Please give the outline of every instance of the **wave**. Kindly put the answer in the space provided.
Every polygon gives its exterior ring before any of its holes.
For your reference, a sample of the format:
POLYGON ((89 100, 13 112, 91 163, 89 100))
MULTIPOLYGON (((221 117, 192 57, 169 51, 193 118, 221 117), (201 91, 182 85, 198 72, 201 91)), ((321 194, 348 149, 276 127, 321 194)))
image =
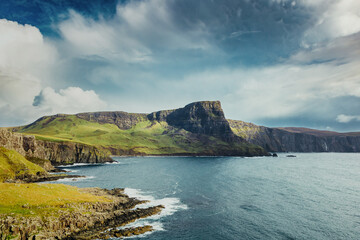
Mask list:
POLYGON ((78 170, 70 169, 64 168, 62 169, 68 172, 72 172, 73 173, 78 172, 78 170))
POLYGON ((139 189, 125 188, 124 193, 131 197, 141 200, 145 200, 150 201, 145 203, 137 205, 134 209, 146 208, 159 205, 163 205, 165 208, 158 214, 150 216, 144 219, 139 219, 134 222, 121 227, 121 229, 132 227, 137 227, 147 225, 153 226, 154 231, 148 232, 141 236, 150 234, 156 231, 165 231, 161 222, 160 219, 164 217, 172 215, 176 212, 180 210, 187 210, 188 206, 182 203, 179 198, 167 198, 157 199, 151 195, 146 194, 148 193, 143 192, 139 189))
POLYGON ((60 165, 56 167, 65 168, 79 167, 82 166, 97 166, 104 165, 104 163, 75 163, 71 165, 60 165))
POLYGON ((97 178, 94 176, 85 176, 87 177, 73 178, 69 178, 59 179, 55 181, 58 182, 72 182, 77 181, 75 182, 81 181, 85 181, 87 180, 97 178))
POLYGON ((108 165, 109 164, 111 165, 116 164, 114 165, 121 164, 119 165, 123 164, 127 164, 119 161, 115 161, 113 162, 105 162, 104 164, 108 165))

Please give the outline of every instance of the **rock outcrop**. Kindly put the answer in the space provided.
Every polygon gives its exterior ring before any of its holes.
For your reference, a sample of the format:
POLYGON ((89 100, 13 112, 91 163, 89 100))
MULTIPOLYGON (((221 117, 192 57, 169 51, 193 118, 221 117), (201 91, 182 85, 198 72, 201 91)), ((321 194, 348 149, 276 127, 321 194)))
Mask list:
POLYGON ((227 142, 245 142, 242 138, 237 136, 233 133, 221 107, 221 103, 218 101, 205 101, 201 102, 195 102, 187 105, 183 108, 172 110, 168 110, 155 112, 148 115, 149 120, 156 121, 165 121, 171 126, 184 129, 192 133, 199 134, 203 134, 211 136, 216 137, 227 142))
POLYGON ((16 133, 9 131, 6 129, 0 129, 0 145, 8 149, 14 150, 24 156, 50 160, 53 165, 69 164, 76 163, 96 163, 111 162, 113 161, 109 156, 109 152, 101 150, 93 146, 79 143, 67 142, 54 142, 38 140, 33 136, 16 133))
POLYGON ((244 138, 249 142, 263 147, 265 149, 270 152, 360 152, 360 133, 341 133, 302 128, 270 128, 240 121, 229 120, 230 125, 233 129, 235 133, 244 138))

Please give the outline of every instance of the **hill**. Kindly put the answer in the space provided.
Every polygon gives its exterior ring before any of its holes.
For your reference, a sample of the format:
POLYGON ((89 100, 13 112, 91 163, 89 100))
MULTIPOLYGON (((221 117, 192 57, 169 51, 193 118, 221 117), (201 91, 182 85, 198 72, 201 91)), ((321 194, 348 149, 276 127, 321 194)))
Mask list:
POLYGON ((108 112, 82 113, 74 115, 67 115, 61 114, 43 117, 29 125, 13 129, 21 134, 30 134, 35 136, 37 140, 49 142, 61 142, 83 144, 97 148, 114 155, 217 155, 250 156, 267 155, 267 152, 260 147, 250 143, 233 133, 224 115, 220 102, 205 101, 188 104, 184 108, 154 112, 149 114, 135 114, 123 112, 108 112))

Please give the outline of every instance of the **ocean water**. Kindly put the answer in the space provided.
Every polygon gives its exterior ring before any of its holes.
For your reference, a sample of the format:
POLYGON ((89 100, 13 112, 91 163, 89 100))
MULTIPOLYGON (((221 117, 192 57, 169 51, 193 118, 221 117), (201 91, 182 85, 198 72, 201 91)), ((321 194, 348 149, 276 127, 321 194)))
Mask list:
POLYGON ((150 200, 145 206, 163 204, 167 208, 159 215, 137 221, 130 226, 151 224, 156 231, 132 239, 284 239, 360 239, 360 154, 348 153, 295 153, 296 158, 285 157, 288 154, 279 154, 279 158, 265 157, 248 158, 234 157, 115 157, 117 162, 113 164, 67 166, 63 168, 88 177, 77 181, 63 180, 57 183, 65 183, 81 187, 125 188, 128 195, 150 200))

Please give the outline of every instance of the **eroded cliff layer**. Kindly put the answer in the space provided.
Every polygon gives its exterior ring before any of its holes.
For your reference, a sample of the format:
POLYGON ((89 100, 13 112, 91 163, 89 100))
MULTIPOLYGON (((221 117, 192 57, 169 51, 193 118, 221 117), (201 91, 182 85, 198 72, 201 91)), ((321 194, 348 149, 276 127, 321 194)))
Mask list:
POLYGON ((113 161, 108 155, 108 152, 89 145, 79 143, 59 141, 60 142, 37 140, 34 136, 21 134, 12 132, 5 129, 0 129, 0 145, 8 149, 14 150, 24 156, 50 160, 53 165, 77 163, 99 163, 113 161))
POLYGON ((228 120, 233 131, 238 135, 242 137, 251 143, 256 144, 271 152, 360 152, 360 133, 340 133, 328 131, 322 131, 304 128, 270 128, 240 121, 234 120, 228 120))

